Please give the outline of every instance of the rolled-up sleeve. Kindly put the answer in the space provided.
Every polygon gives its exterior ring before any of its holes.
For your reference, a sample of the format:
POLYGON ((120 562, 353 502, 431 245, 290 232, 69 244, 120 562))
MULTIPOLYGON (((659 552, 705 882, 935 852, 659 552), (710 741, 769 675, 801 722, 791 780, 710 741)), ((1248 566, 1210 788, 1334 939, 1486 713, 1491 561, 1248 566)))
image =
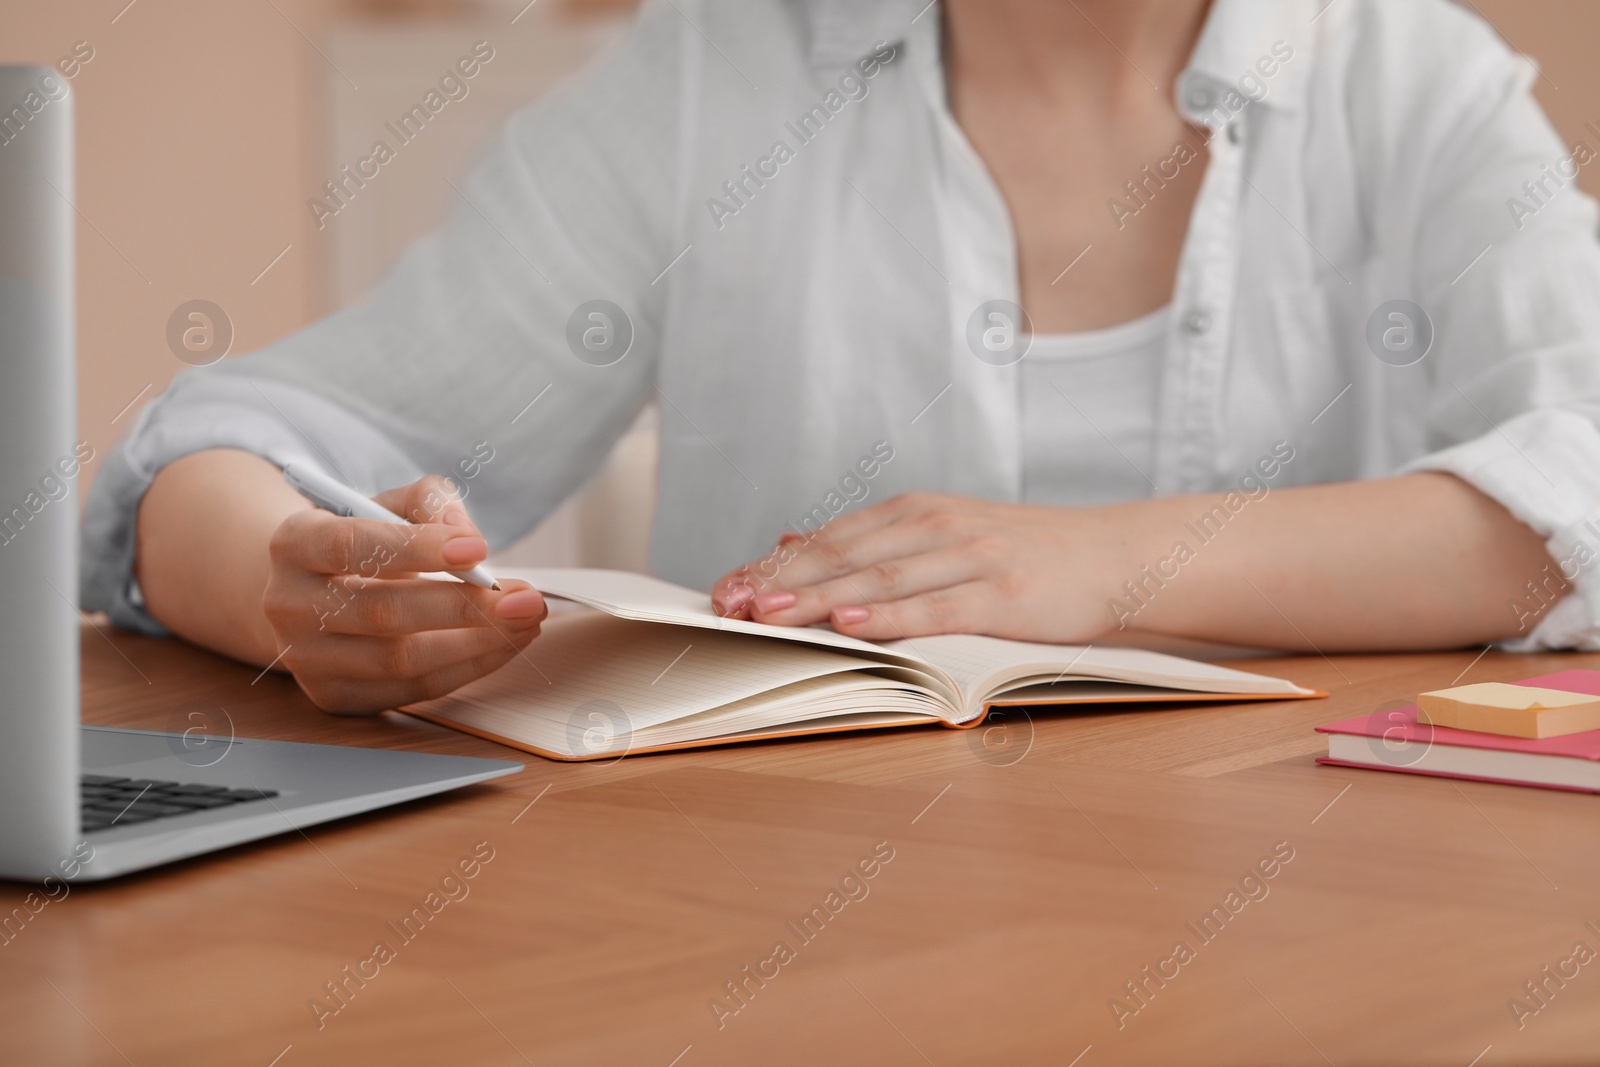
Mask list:
POLYGON ((1453 95, 1452 120, 1416 132, 1415 156, 1399 148, 1395 160, 1417 165, 1415 279, 1423 307, 1435 321, 1434 351, 1428 355, 1431 395, 1425 416, 1431 452, 1405 469, 1451 472, 1495 500, 1544 539, 1560 573, 1537 576, 1525 604, 1507 604, 1524 632, 1503 647, 1520 651, 1548 648, 1600 649, 1600 257, 1595 206, 1571 177, 1594 152, 1563 145, 1530 94, 1535 69, 1474 22, 1474 40, 1465 43, 1450 76, 1439 79, 1438 92, 1453 95), (1570 594, 1551 604, 1565 582, 1570 594))
POLYGON ((81 595, 85 609, 106 611, 117 626, 164 637, 166 630, 147 614, 133 575, 138 504, 157 472, 170 462, 189 454, 210 449, 235 449, 254 453, 281 467, 291 462, 308 462, 335 472, 369 493, 417 479, 422 471, 403 450, 347 409, 303 386, 245 377, 185 375, 142 412, 138 421, 98 474, 84 512, 81 595))
POLYGON ((160 635, 164 629, 146 613, 133 576, 138 506, 157 472, 179 457, 209 449, 242 449, 278 463, 314 461, 370 495, 429 473, 452 474, 470 460, 469 506, 492 545, 504 545, 529 530, 596 469, 651 392, 666 287, 651 287, 673 244, 676 159, 682 22, 666 0, 645 4, 627 39, 568 88, 511 118, 467 178, 441 190, 454 201, 448 225, 410 250, 370 298, 258 353, 186 372, 146 409, 97 475, 86 503, 81 552, 81 599, 85 609, 106 611, 118 625, 160 635), (598 298, 621 308, 632 343, 616 362, 579 359, 569 342, 569 321, 581 305, 598 298))
POLYGON ((1581 415, 1557 410, 1529 412, 1506 421, 1489 434, 1431 455, 1413 465, 1412 469, 1444 471, 1456 475, 1498 502, 1546 540, 1547 549, 1555 563, 1548 572, 1531 578, 1527 597, 1508 605, 1508 616, 1523 624, 1526 634, 1502 643, 1507 650, 1600 649, 1600 574, 1596 570, 1600 540, 1600 436, 1593 421, 1581 415), (1571 594, 1547 606, 1568 583, 1573 587, 1571 594))

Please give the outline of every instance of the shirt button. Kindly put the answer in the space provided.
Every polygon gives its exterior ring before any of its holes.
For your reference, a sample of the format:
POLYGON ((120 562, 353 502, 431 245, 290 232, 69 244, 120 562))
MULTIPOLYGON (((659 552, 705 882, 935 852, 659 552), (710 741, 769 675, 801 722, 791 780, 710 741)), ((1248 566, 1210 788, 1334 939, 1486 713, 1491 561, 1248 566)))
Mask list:
POLYGON ((1187 106, 1194 111, 1201 112, 1210 110, 1212 103, 1211 93, 1205 85, 1195 81, 1184 91, 1184 100, 1187 106))
POLYGON ((1182 321, 1182 327, 1187 334, 1198 336, 1208 331, 1211 325, 1211 315, 1205 309, 1195 308, 1185 314, 1182 321))
POLYGON ((1229 142, 1236 145, 1242 140, 1242 133, 1241 124, 1238 121, 1230 122, 1226 128, 1229 142))

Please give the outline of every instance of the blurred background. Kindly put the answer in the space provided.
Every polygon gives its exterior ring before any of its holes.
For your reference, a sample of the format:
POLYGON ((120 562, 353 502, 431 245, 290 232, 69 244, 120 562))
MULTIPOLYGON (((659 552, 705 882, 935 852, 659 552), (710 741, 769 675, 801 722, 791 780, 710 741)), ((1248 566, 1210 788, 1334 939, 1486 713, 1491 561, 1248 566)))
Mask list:
MULTIPOLYGON (((34 62, 70 73, 78 111, 78 285, 80 436, 96 448, 81 489, 143 406, 186 364, 168 343, 168 320, 189 301, 206 300, 220 308, 231 325, 231 355, 247 353, 363 296, 407 245, 443 219, 455 180, 502 117, 555 87, 625 29, 636 0, 131 0, 0 0, 0 62, 34 62), (479 40, 494 48, 494 59, 373 180, 320 229, 307 203, 344 164, 353 164, 479 40)), ((643 547, 654 502, 654 424, 648 411, 594 482, 525 541, 498 557, 505 562, 647 568, 643 547)), ((1541 67, 1536 93, 1567 142, 1600 143, 1584 123, 1600 124, 1600 4, 1592 0, 1462 0, 1541 67)), ((1587 192, 1600 192, 1592 166, 1579 177, 1587 192)))

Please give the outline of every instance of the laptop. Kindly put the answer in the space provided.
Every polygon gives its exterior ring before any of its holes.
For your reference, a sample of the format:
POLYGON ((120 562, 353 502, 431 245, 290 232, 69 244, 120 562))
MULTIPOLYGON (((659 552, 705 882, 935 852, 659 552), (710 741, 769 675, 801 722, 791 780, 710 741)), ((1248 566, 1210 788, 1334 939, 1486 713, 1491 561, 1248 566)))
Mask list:
POLYGON ((224 714, 184 713, 174 694, 175 733, 103 728, 79 724, 78 500, 67 490, 76 472, 76 398, 74 320, 73 100, 64 78, 47 66, 0 66, 0 879, 101 880, 518 772, 518 762, 232 737, 224 714))

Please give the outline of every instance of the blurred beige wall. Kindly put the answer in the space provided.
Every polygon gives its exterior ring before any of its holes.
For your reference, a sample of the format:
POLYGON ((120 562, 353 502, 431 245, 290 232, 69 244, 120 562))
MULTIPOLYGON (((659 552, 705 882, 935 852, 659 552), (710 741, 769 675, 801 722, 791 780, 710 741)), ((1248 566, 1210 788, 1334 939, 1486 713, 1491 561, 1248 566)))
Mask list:
MULTIPOLYGON (((464 17, 505 19, 508 37, 533 25, 509 23, 522 4, 507 0, 133 0, 0 0, 0 61, 54 63, 84 40, 95 54, 73 80, 78 109, 79 317, 81 433, 103 457, 137 411, 184 365, 168 349, 165 324, 175 308, 192 298, 210 299, 227 310, 235 327, 234 353, 250 351, 303 325, 325 310, 325 251, 304 202, 326 175, 319 174, 326 92, 341 91, 315 45, 332 26, 367 21, 464 17)), ((1585 120, 1600 120, 1600 67, 1590 55, 1600 36, 1600 4, 1590 0, 1470 0, 1518 48, 1542 63, 1538 95, 1569 142, 1579 137, 1585 120)), ((572 17, 631 6, 631 0, 565 0, 572 17)), ((1582 178, 1592 193, 1600 190, 1590 169, 1582 178)), ((564 0, 541 0, 541 7, 562 6, 564 0)))
MULTIPOLYGON (((1600 42, 1600 4, 1592 0, 1460 0, 1462 5, 1487 19, 1514 48, 1537 61, 1542 75, 1536 83, 1536 95, 1569 146, 1576 140, 1584 140, 1593 148, 1600 148, 1593 133, 1582 129, 1587 121, 1600 126, 1600 66, 1594 61, 1594 49, 1600 42)), ((1600 179, 1591 167, 1580 173, 1580 185, 1591 195, 1600 196, 1600 179)))
MULTIPOLYGON (((305 203, 322 182, 325 92, 338 79, 318 50, 332 27, 372 21, 491 17, 505 22, 504 37, 537 31, 531 18, 511 25, 522 3, 482 0, 133 0, 0 0, 0 62, 55 64, 83 41, 94 53, 71 80, 77 111, 78 296, 80 435, 96 447, 96 460, 87 466, 83 487, 140 408, 186 365, 168 348, 166 323, 176 307, 193 299, 208 299, 226 310, 234 328, 233 354, 252 351, 312 321, 326 310, 327 250, 305 203)), ((539 0, 578 19, 631 6, 633 0, 539 0)))
POLYGON ((258 2, 220 4, 189 0, 111 0, 66 3, 4 0, 0 12, 0 61, 53 64, 84 40, 94 53, 72 80, 78 125, 77 161, 80 436, 96 447, 96 467, 139 407, 183 366, 164 343, 166 319, 176 305, 193 298, 210 299, 228 309, 236 327, 235 351, 256 347, 306 322, 316 304, 316 259, 303 205, 317 103, 310 95, 309 71, 317 58, 289 22, 314 36, 334 5, 310 0, 258 2), (288 244, 291 252, 253 286, 252 280, 288 244), (143 391, 140 401, 114 425, 112 420, 143 391))

